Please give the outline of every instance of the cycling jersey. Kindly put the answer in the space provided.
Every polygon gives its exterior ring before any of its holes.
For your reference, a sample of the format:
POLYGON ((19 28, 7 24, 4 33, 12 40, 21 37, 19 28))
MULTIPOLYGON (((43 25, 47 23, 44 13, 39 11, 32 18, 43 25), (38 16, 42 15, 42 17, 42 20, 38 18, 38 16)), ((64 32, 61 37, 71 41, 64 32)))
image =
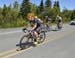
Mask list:
POLYGON ((35 23, 37 26, 34 30, 34 31, 39 32, 40 30, 41 28, 42 30, 42 23, 37 19, 32 20, 30 22, 31 26, 34 26, 35 23))
POLYGON ((31 20, 30 22, 33 27, 34 24, 38 25, 36 26, 38 27, 42 26, 41 22, 37 19, 33 19, 35 20, 31 20))

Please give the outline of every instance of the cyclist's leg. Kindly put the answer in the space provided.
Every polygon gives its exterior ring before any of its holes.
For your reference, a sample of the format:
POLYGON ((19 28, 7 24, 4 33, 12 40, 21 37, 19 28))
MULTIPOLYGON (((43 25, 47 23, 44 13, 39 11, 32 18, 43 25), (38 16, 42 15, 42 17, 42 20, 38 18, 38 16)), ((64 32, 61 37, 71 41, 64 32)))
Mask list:
POLYGON ((49 21, 49 26, 52 27, 51 21, 49 21))
POLYGON ((60 22, 59 25, 59 29, 63 28, 62 27, 62 22, 60 22))
POLYGON ((36 36, 35 40, 35 44, 37 44, 38 42, 38 39, 39 33, 42 28, 41 26, 37 28, 34 32, 35 38, 36 36), (36 42, 37 42, 37 43, 36 43, 36 42))
POLYGON ((38 34, 35 29, 34 32, 35 39, 38 38, 38 34))
POLYGON ((50 23, 49 25, 50 22, 48 21, 46 25, 47 27, 48 32, 50 29, 50 25, 49 27, 50 23))
POLYGON ((38 36, 38 34, 35 30, 34 32, 34 44, 37 45, 38 44, 37 40, 38 36))
POLYGON ((48 23, 46 23, 46 28, 48 28, 48 23))

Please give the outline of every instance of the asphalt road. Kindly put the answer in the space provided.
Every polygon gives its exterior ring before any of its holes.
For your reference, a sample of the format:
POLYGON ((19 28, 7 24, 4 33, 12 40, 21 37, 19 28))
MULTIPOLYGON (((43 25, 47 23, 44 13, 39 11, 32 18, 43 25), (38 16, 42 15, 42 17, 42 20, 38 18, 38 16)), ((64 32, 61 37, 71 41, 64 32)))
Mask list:
POLYGON ((24 34, 21 30, 23 28, 17 28, 13 29, 15 28, 11 29, 0 29, 0 58, 75 58, 75 26, 65 25, 64 25, 62 29, 63 30, 57 31, 51 31, 46 33, 47 37, 46 35, 46 39, 45 42, 44 42, 40 44, 36 47, 31 46, 30 48, 18 51, 17 51, 19 48, 20 47, 15 45, 18 45, 21 38, 24 34))

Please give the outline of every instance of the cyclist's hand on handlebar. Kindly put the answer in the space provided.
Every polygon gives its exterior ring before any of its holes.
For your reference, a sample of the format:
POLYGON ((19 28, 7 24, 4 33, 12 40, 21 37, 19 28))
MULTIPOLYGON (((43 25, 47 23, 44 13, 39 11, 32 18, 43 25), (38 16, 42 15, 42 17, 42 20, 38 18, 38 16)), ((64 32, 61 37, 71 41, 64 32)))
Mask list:
POLYGON ((22 29, 23 31, 27 29, 25 28, 22 29))
POLYGON ((25 31, 28 29, 24 28, 21 30, 26 33, 25 31))
POLYGON ((28 31, 29 32, 33 32, 33 30, 29 30, 26 28, 21 29, 24 31, 22 32, 28 31))

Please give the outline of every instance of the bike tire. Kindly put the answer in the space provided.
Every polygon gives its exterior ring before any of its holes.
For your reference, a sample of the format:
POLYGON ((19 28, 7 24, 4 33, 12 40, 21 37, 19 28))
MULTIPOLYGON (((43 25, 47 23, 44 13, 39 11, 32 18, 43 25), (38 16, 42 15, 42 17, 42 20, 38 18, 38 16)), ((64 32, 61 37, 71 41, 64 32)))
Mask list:
POLYGON ((50 31, 50 28, 46 23, 45 28, 46 32, 50 31))
POLYGON ((44 31, 42 31, 39 35, 39 43, 41 43, 45 41, 46 35, 44 31))
POLYGON ((32 41, 32 39, 27 37, 29 36, 28 35, 24 35, 24 37, 23 35, 20 41, 20 48, 23 49, 29 48, 32 41))

